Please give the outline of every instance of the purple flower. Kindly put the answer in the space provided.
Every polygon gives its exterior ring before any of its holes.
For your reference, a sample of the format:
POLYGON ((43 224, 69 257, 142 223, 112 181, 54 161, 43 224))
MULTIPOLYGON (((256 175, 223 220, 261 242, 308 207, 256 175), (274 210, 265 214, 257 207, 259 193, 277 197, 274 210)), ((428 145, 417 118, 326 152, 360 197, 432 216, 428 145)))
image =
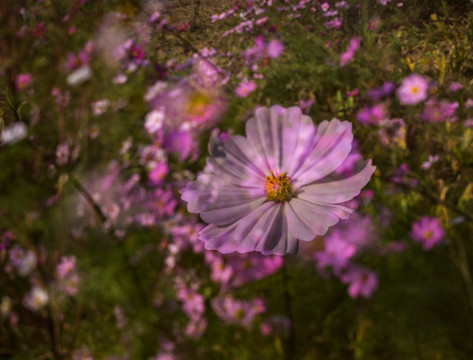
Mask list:
POLYGON ((164 140, 164 148, 168 151, 174 153, 178 156, 181 161, 185 160, 188 157, 195 145, 190 133, 188 131, 180 130, 171 130, 166 136, 164 140))
POLYGON ((414 105, 426 99, 428 94, 428 89, 429 85, 427 80, 423 77, 417 74, 412 74, 404 78, 400 86, 397 90, 397 96, 401 104, 406 105, 414 105))
POLYGON ((411 232, 410 237, 416 242, 421 243, 424 250, 429 251, 443 240, 444 236, 444 231, 441 225, 439 220, 436 218, 424 216, 419 220, 413 223, 411 232))
POLYGON ((302 115, 300 108, 294 107, 287 109, 276 105, 270 108, 260 107, 246 125, 246 137, 237 135, 224 140, 216 139, 209 145, 211 157, 207 161, 207 170, 182 190, 182 199, 188 202, 188 212, 200 214, 201 218, 210 224, 200 232, 199 237, 205 244, 206 249, 216 249, 223 253, 259 251, 265 254, 297 253, 299 241, 310 241, 318 235, 322 235, 341 218, 347 218, 352 210, 342 205, 355 197, 368 182, 375 169, 369 161, 363 162, 353 176, 344 178, 333 174, 350 153, 353 139, 351 123, 337 120, 324 121, 315 127, 310 117, 302 115))
POLYGON ((392 82, 388 81, 387 81, 380 87, 368 90, 367 93, 368 98, 372 100, 379 100, 384 97, 389 95, 395 90, 395 86, 392 82))

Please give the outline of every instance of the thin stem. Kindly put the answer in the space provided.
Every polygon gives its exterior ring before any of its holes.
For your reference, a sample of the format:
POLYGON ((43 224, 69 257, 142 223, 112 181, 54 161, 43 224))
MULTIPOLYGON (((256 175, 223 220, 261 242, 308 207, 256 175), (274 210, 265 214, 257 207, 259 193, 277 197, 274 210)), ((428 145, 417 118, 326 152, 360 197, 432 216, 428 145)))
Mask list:
POLYGON ((294 359, 296 342, 295 331, 295 326, 294 319, 292 311, 292 298, 289 289, 289 278, 287 272, 286 258, 283 263, 281 271, 283 284, 283 292, 285 307, 286 314, 289 320, 289 335, 287 345, 285 349, 285 356, 286 360, 290 360, 294 359))
POLYGON ((104 223, 106 222, 107 218, 102 211, 98 204, 97 204, 89 193, 76 178, 71 175, 69 175, 69 180, 72 185, 77 189, 86 200, 92 208, 103 224, 104 223))

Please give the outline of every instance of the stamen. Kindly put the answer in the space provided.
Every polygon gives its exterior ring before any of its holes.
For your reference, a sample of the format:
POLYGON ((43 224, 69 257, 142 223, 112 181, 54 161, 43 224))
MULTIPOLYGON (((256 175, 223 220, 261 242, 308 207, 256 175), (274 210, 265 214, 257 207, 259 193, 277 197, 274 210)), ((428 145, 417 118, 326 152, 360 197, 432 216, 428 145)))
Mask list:
POLYGON ((292 185, 291 179, 287 175, 287 173, 276 174, 271 170, 269 175, 266 177, 265 190, 267 199, 271 201, 282 202, 288 201, 295 195, 295 191, 293 190, 292 185))

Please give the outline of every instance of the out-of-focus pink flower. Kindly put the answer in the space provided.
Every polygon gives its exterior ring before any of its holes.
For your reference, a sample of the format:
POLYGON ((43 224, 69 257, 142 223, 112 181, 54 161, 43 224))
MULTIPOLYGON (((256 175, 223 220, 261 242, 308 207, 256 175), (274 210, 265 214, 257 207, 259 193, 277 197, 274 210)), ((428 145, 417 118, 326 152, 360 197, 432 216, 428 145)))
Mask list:
POLYGON ((432 98, 427 100, 425 104, 424 109, 420 117, 424 121, 436 123, 437 122, 442 122, 446 120, 452 121, 456 120, 455 112, 458 107, 458 102, 451 103, 447 101, 443 100, 439 101, 432 98))
POLYGON ((143 59, 144 55, 144 52, 142 48, 138 45, 135 45, 131 47, 130 52, 130 57, 133 59, 139 60, 143 59))
POLYGON ((76 261, 76 257, 74 256, 62 256, 60 261, 56 268, 56 271, 58 279, 62 279, 66 278, 69 274, 75 271, 76 261))
POLYGON ((21 73, 17 75, 15 82, 15 84, 17 91, 22 91, 26 89, 30 84, 32 80, 32 75, 29 73, 21 73))
POLYGON ((196 148, 196 145, 189 131, 181 130, 173 130, 165 134, 164 141, 163 145, 166 150, 177 155, 181 161, 185 160, 190 154, 192 150, 196 148))
POLYGON ((425 216, 419 220, 413 223, 412 228, 410 235, 413 240, 421 244, 424 250, 428 251, 432 249, 437 245, 442 242, 445 234, 439 220, 436 218, 425 216))
POLYGON ((420 102, 423 101, 427 98, 429 85, 427 80, 422 76, 414 73, 404 78, 400 86, 397 90, 397 96, 401 104, 406 105, 415 105, 420 102))
POLYGON ((202 318, 196 319, 191 318, 185 330, 185 334, 191 338, 195 339, 199 339, 203 334, 204 333, 207 326, 207 322, 205 318, 201 317, 202 318))
POLYGON ((393 93, 395 89, 395 85, 391 82, 387 81, 380 87, 368 90, 367 92, 367 96, 372 100, 379 100, 393 93))
POLYGON ((348 284, 348 293, 351 298, 356 298, 360 297, 369 298, 373 295, 372 294, 376 289, 378 285, 378 279, 376 274, 370 270, 359 266, 351 266, 348 270, 344 275, 342 279, 344 283, 348 284))
POLYGON ((70 148, 68 144, 66 143, 62 143, 57 146, 56 153, 56 161, 57 165, 62 166, 66 165, 69 159, 70 152, 70 148))
POLYGON ((382 121, 386 119, 387 113, 386 115, 386 110, 384 104, 380 103, 375 105, 371 107, 365 107, 357 113, 357 119, 360 123, 374 125, 379 125, 382 121))
POLYGON ((242 98, 246 97, 257 88, 257 87, 256 83, 252 80, 247 81, 246 79, 239 84, 235 90, 235 94, 239 97, 242 98))
POLYGON ((344 66, 353 58, 361 43, 361 38, 359 37, 355 37, 350 39, 350 41, 349 46, 348 46, 346 51, 340 55, 340 66, 342 67, 344 66))
POLYGON ((455 92, 463 88, 463 85, 461 83, 457 82, 454 82, 450 84, 449 89, 450 91, 455 92))
POLYGON ((324 271, 330 268, 335 274, 339 275, 342 269, 346 267, 350 259, 356 252, 356 246, 353 244, 346 241, 337 233, 330 236, 328 236, 324 239, 325 247, 323 251, 315 253, 315 259, 319 270, 324 271))
POLYGON ((428 160, 426 161, 421 164, 421 168, 424 170, 428 170, 432 165, 440 159, 439 155, 429 155, 428 160))
POLYGON ((151 184, 155 186, 161 185, 169 171, 169 167, 167 163, 168 162, 162 161, 164 162, 159 162, 150 170, 148 174, 148 178, 151 184))
POLYGON ((234 253, 232 254, 224 255, 223 257, 232 270, 232 274, 228 282, 229 286, 233 287, 237 287, 243 284, 263 278, 276 272, 283 264, 283 259, 279 256, 268 257, 258 253, 250 253, 242 254, 234 253))
POLYGON ((263 300, 259 298, 247 301, 238 300, 226 295, 225 297, 215 298, 212 301, 212 306, 215 312, 225 323, 232 324, 237 324, 249 329, 251 329, 255 316, 265 311, 266 310, 265 305, 263 300))
POLYGON ((267 46, 266 50, 268 57, 272 58, 274 59, 279 57, 284 50, 284 46, 283 43, 278 40, 274 39, 272 39, 267 46))
POLYGON ((107 111, 110 105, 110 101, 106 99, 104 99, 92 103, 91 106, 93 113, 95 116, 99 116, 103 114, 103 113, 107 111))
POLYGON ((178 299, 183 302, 183 311, 192 319, 200 319, 204 311, 205 311, 204 298, 201 294, 197 293, 193 288, 188 287, 184 284, 178 284, 178 288, 177 295, 178 299))

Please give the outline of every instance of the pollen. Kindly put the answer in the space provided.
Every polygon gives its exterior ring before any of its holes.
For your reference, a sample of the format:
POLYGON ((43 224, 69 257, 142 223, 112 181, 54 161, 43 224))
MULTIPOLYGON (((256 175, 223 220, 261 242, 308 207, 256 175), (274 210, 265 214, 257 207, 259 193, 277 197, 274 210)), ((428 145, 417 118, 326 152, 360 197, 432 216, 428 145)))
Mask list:
POLYGON ((265 190, 267 199, 271 201, 281 202, 285 202, 290 200, 295 194, 292 184, 291 179, 288 177, 286 172, 279 174, 270 171, 270 174, 266 177, 265 190))

